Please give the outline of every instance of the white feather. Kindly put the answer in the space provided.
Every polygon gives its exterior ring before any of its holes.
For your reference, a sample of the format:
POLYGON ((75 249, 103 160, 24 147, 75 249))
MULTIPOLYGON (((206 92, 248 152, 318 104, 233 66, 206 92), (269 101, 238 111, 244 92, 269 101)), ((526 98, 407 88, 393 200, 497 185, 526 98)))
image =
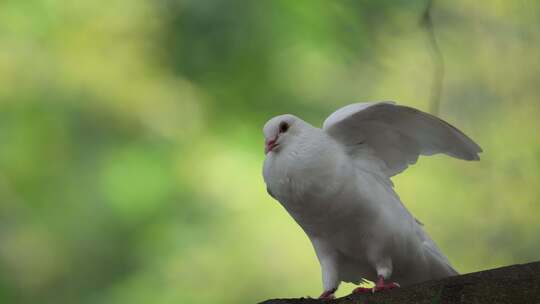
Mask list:
POLYGON ((391 176, 401 172, 411 164, 415 163, 420 155, 432 155, 438 153, 444 153, 450 156, 466 160, 479 160, 478 154, 482 151, 480 147, 459 130, 441 119, 413 108, 397 105, 392 102, 381 102, 377 103, 364 103, 348 105, 331 114, 324 122, 322 129, 348 147, 354 147, 362 143, 371 147, 378 158, 385 162, 384 170, 387 175, 391 176))
POLYGON ((263 174, 269 193, 280 202, 307 234, 313 245, 321 266, 324 291, 336 289, 341 281, 359 283, 366 279, 374 281, 379 276, 395 281, 404 286, 423 281, 458 274, 433 241, 401 202, 394 190, 389 177, 405 169, 409 164, 414 163, 420 154, 446 153, 462 159, 478 159, 477 154, 481 150, 475 143, 458 130, 439 119, 411 108, 385 103, 353 104, 337 111, 326 120, 322 130, 314 127, 292 115, 285 115, 272 118, 264 127, 265 137, 278 140, 279 148, 268 153, 264 165, 263 174), (280 133, 278 126, 284 122, 291 125, 286 133, 280 133))

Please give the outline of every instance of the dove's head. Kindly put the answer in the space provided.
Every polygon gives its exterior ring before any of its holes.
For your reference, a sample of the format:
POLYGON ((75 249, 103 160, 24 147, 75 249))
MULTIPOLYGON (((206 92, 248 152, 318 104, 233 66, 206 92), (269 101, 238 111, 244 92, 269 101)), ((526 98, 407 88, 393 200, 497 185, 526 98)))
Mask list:
POLYGON ((301 126, 305 124, 302 120, 295 116, 290 114, 285 114, 274 117, 267 122, 263 127, 263 131, 265 138, 265 155, 272 151, 276 152, 284 146, 288 144, 295 136, 299 134, 301 126))

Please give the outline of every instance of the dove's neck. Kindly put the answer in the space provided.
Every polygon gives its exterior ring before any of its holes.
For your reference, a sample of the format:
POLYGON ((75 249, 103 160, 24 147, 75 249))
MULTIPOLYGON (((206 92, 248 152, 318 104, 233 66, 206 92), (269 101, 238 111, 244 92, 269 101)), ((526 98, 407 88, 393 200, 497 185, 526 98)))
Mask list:
POLYGON ((325 208, 325 206, 316 206, 317 202, 327 202, 327 198, 331 197, 342 189, 348 168, 345 153, 339 144, 338 144, 322 130, 308 125, 300 133, 277 153, 270 153, 265 160, 264 169, 264 177, 268 188, 292 215, 297 212, 315 211, 319 208, 325 208))

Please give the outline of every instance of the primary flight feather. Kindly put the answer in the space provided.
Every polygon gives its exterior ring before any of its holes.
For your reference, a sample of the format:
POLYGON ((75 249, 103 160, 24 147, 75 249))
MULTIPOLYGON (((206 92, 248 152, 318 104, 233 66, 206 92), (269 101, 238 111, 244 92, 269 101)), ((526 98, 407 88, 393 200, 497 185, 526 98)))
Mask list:
MULTIPOLYGON (((325 121, 321 130, 293 115, 288 114, 277 116, 269 120, 263 128, 266 158, 264 162, 263 174, 269 195, 278 200, 305 232, 312 243, 321 266, 323 285, 322 298, 332 298, 341 281, 358 283, 368 280, 376 282, 375 291, 458 274, 448 260, 418 222, 404 206, 395 192, 390 177, 401 172, 416 162, 419 156, 441 153, 464 160, 478 160, 481 149, 476 143, 456 128, 436 117, 413 108, 397 105, 392 102, 355 103, 344 107, 331 114, 325 121)), ((363 292, 368 290, 360 287, 354 291, 363 292)))

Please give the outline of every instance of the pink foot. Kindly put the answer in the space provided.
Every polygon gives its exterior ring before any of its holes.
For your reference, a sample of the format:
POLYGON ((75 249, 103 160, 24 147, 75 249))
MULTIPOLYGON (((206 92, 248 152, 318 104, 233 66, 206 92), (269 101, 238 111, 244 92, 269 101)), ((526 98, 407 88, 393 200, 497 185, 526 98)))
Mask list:
POLYGON ((336 289, 331 289, 333 290, 324 291, 319 297, 319 299, 328 300, 336 299, 335 298, 334 291, 335 293, 336 289))
POLYGON ((399 284, 394 282, 390 283, 384 283, 384 278, 380 275, 379 278, 376 284, 373 288, 369 288, 359 287, 353 290, 353 293, 369 293, 369 292, 373 293, 379 291, 388 290, 400 287, 400 285, 399 284))

